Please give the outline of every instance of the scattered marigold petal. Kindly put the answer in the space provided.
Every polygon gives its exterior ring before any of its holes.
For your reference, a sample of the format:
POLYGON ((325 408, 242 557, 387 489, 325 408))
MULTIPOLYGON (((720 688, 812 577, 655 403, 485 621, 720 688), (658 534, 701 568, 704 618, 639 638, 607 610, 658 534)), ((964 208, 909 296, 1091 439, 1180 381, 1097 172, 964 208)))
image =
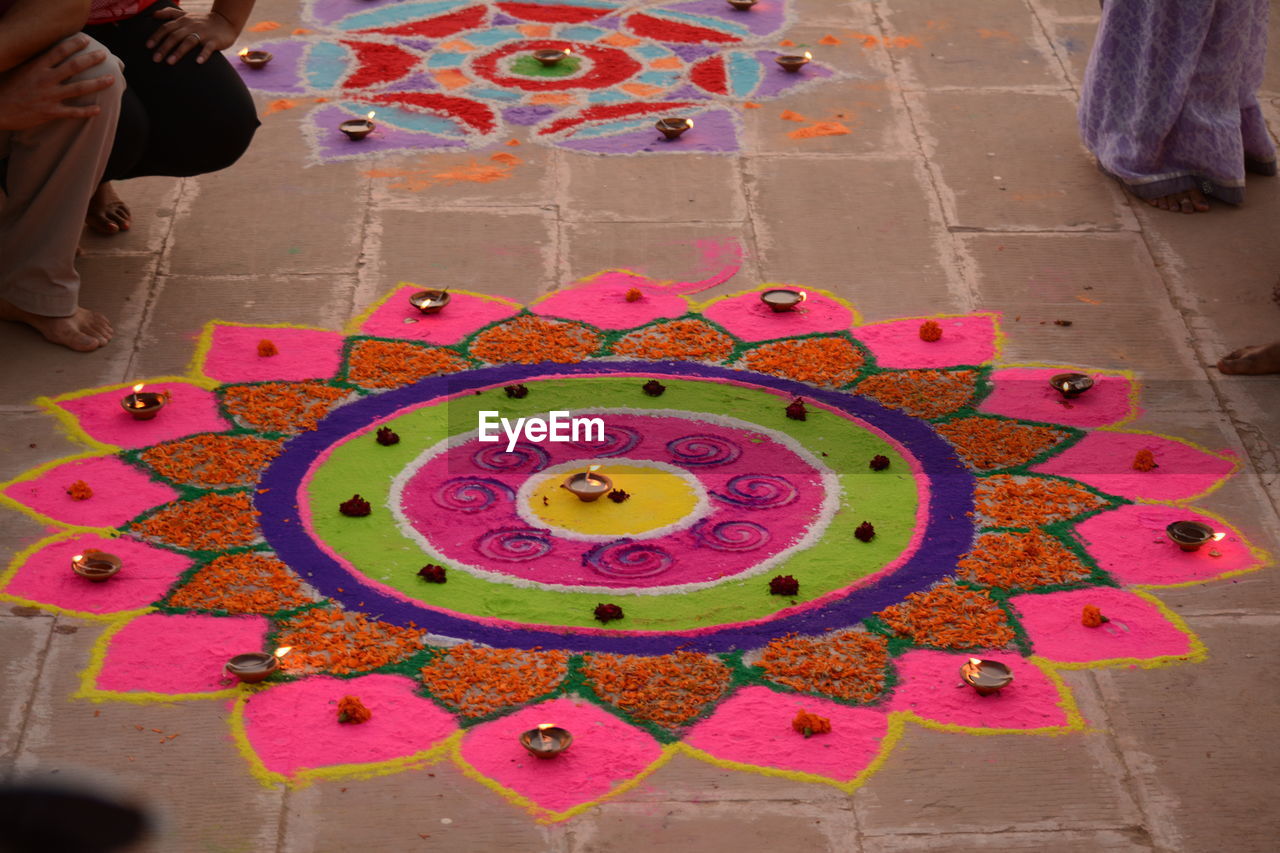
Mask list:
POLYGON ((1000 419, 974 416, 955 420, 936 426, 937 431, 950 441, 966 464, 978 470, 988 470, 1013 467, 1026 464, 1067 437, 1067 432, 1052 428, 1012 422, 1000 419))
POLYGON ((337 718, 339 723, 348 724, 361 724, 371 719, 372 713, 361 701, 357 696, 347 695, 337 702, 337 718))
POLYGON ((481 717, 507 707, 521 705, 550 692, 567 676, 569 653, 559 650, 552 651, 484 648, 467 643, 452 648, 436 657, 421 669, 421 679, 433 696, 450 708, 467 717, 481 717))
POLYGON ((693 652, 677 652, 672 654, 653 656, 595 654, 588 656, 582 670, 599 696, 626 711, 636 719, 656 723, 668 728, 677 728, 700 714, 707 705, 721 696, 729 684, 730 672, 727 666, 716 658, 693 652))
POLYGON ((420 346, 409 343, 374 340, 361 340, 351 348, 347 370, 347 379, 356 384, 370 388, 392 388, 410 384, 428 376, 462 371, 469 366, 465 358, 448 349, 420 346))
POLYGON ((279 560, 265 554, 250 552, 219 556, 202 568, 168 599, 169 606, 206 610, 221 610, 234 613, 269 614, 314 602, 314 596, 308 594, 302 582, 279 560))
POLYGON ((600 337, 596 332, 581 324, 526 315, 487 329, 480 333, 470 347, 470 353, 475 357, 489 363, 535 363, 545 361, 564 363, 578 362, 594 354, 600 346, 600 337))
POLYGON ((857 393, 871 397, 887 407, 901 410, 916 417, 934 418, 957 411, 969 403, 975 391, 977 375, 975 371, 965 370, 952 372, 922 369, 876 374, 861 381, 856 388, 857 393))
POLYGON ((1155 460, 1154 453, 1149 449, 1145 448, 1138 451, 1135 456, 1132 466, 1134 470, 1141 472, 1149 472, 1158 466, 1155 460))
POLYGON ((962 578, 982 585, 1014 589, 1028 589, 1036 587, 1074 582, 1088 576, 1089 572, 1076 555, 1059 540, 1041 531, 984 533, 978 539, 973 550, 958 562, 958 575, 962 578))
POLYGON ((66 491, 71 500, 80 501, 87 500, 93 496, 93 490, 86 481, 78 480, 69 485, 66 491))
POLYGON ((927 320, 919 327, 919 335, 920 339, 926 342, 935 342, 941 339, 943 334, 942 328, 938 322, 934 320, 927 320))
POLYGON ((261 540, 261 534, 256 520, 260 513, 254 509, 249 495, 243 491, 228 494, 210 493, 189 501, 180 501, 166 505, 153 515, 132 525, 131 531, 143 537, 154 539, 188 550, 219 551, 250 546, 261 540))
POLYGON ((271 357, 278 355, 279 351, 273 341, 266 339, 261 339, 257 345, 257 353, 259 357, 271 357))
POLYGON ((202 434, 149 448, 140 455, 143 461, 161 475, 177 483, 205 488, 221 488, 251 485, 256 482, 264 466, 282 451, 282 442, 257 436, 246 435, 202 434))
POLYGON ((877 698, 883 690, 888 659, 887 642, 883 636, 851 630, 824 637, 810 637, 792 634, 774 640, 767 645, 755 666, 761 668, 771 681, 805 692, 825 694, 840 699, 863 702, 869 702, 877 698))
POLYGON ((270 382, 261 384, 229 386, 224 387, 223 403, 228 412, 239 421, 252 428, 271 432, 290 433, 313 429, 335 404, 351 395, 352 391, 314 382, 270 382))
POLYGON ((857 375, 864 361, 864 355, 845 338, 827 337, 782 341, 763 345, 747 352, 742 362, 748 369, 818 385, 837 387, 851 382, 857 375))
POLYGON ((1105 505, 1105 501, 1078 484, 1057 479, 1008 475, 995 475, 979 479, 975 497, 975 508, 986 526, 1027 528, 1042 526, 1053 521, 1064 520, 1105 505))
POLYGON ((801 709, 793 720, 792 725, 793 730, 802 734, 807 738, 813 734, 827 733, 831 732, 831 723, 828 719, 801 709))
POLYGON ((1015 636, 1005 613, 986 591, 972 590, 947 582, 926 590, 908 595, 902 602, 876 614, 895 632, 921 645, 952 649, 999 648, 1011 643, 1015 636))
POLYGON ((730 355, 734 344, 731 337, 700 320, 677 320, 647 327, 631 333, 617 341, 612 348, 614 354, 640 359, 721 362, 730 355))

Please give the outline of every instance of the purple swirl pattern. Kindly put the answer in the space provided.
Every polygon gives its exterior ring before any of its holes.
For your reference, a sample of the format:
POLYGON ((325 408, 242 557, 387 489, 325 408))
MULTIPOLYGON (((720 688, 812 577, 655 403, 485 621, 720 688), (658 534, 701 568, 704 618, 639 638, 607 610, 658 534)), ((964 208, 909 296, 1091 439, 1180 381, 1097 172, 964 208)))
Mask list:
POLYGON ((507 473, 521 471, 528 465, 531 473, 543 470, 550 464, 550 456, 546 450, 527 442, 518 442, 512 451, 505 450, 503 445, 497 444, 487 446, 475 452, 472 457, 472 463, 483 470, 507 473))
POLYGON ((688 467, 710 467, 729 464, 737 460, 742 455, 742 448, 737 444, 720 436, 705 434, 693 434, 669 441, 665 448, 673 456, 675 464, 688 467))
POLYGON ((692 529, 693 534, 701 546, 720 551, 740 552, 758 549, 768 543, 771 537, 767 528, 754 522, 739 520, 731 520, 709 525, 707 521, 701 522, 692 529))
POLYGON ((605 430, 605 437, 603 441, 579 442, 568 442, 568 446, 587 451, 597 457, 613 457, 620 456, 634 449, 643 439, 638 431, 629 427, 606 425, 605 430))
POLYGON ((474 546, 478 552, 489 558, 509 562, 524 562, 545 556, 554 548, 548 531, 531 528, 502 528, 487 532, 477 539, 474 546))
POLYGON ((512 488, 499 480, 479 477, 461 476, 444 481, 434 492, 433 499, 436 505, 444 509, 469 513, 480 512, 491 508, 504 500, 513 503, 516 493, 512 488))
POLYGON ((628 579, 648 578, 664 573, 674 565, 674 558, 664 549, 655 545, 626 539, 621 539, 593 548, 582 556, 583 564, 605 577, 628 579))
POLYGON ((771 509, 785 506, 795 501, 799 493, 797 487, 789 480, 782 476, 762 474, 745 474, 734 477, 726 483, 726 492, 709 492, 714 498, 739 507, 751 509, 771 509))

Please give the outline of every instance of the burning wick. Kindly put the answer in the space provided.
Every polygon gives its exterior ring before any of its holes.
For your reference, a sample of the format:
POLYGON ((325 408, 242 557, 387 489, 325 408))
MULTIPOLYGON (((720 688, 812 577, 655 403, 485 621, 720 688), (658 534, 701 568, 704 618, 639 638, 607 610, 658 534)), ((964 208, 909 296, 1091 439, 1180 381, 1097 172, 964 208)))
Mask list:
POLYGON ((534 58, 544 66, 551 67, 559 64, 563 59, 572 54, 572 50, 568 47, 563 49, 542 49, 538 50, 533 53, 534 58))
POLYGON ((544 759, 554 758, 569 747, 572 743, 572 735, 566 730, 549 723, 541 723, 534 729, 525 732, 520 735, 520 742, 530 753, 539 758, 544 759))
POLYGON ((105 581, 117 574, 122 568, 122 562, 118 556, 98 551, 94 551, 89 554, 78 554, 73 557, 71 563, 73 571, 78 575, 90 581, 97 582, 105 581))
POLYGON ((772 289, 761 292, 760 300, 775 313, 789 312, 793 310, 806 300, 807 292, 785 289, 772 289))
POLYGON ((1013 681, 1012 670, 1006 665, 998 661, 970 658, 960 669, 960 674, 964 683, 972 687, 980 695, 986 696, 997 692, 1013 681))
POLYGON ((426 290, 413 293, 409 298, 410 303, 423 314, 435 314, 440 312, 448 305, 450 298, 447 287, 441 290, 426 290))
POLYGON ((272 53, 262 50, 252 50, 245 48, 240 51, 238 55, 241 62, 250 68, 257 70, 261 69, 269 63, 273 57, 272 53))
POLYGON ((1166 527, 1166 533, 1169 539, 1177 545, 1183 551, 1194 552, 1210 541, 1220 541, 1226 536, 1226 532, 1218 532, 1208 525, 1201 522, 1189 520, 1181 520, 1172 523, 1166 527))
POLYGON ((568 490, 584 502, 594 502, 602 496, 612 490, 612 480, 604 475, 595 473, 601 466, 597 464, 589 467, 587 472, 571 475, 562 483, 562 487, 568 490))
POLYGON ((352 141, 362 140, 372 132, 376 126, 373 121, 375 115, 375 111, 370 111, 367 115, 365 119, 353 119, 342 122, 339 126, 340 131, 347 135, 352 141))
POLYGON ((1093 379, 1085 374, 1075 373, 1055 374, 1050 380, 1050 385, 1061 394, 1064 399, 1070 399, 1079 396, 1092 388, 1095 383, 1093 379))
POLYGON ((658 120, 655 125, 665 138, 669 140, 678 138, 685 132, 689 130, 693 127, 694 123, 692 119, 680 117, 666 117, 658 120))
POLYGON ((142 392, 144 384, 140 383, 133 386, 132 393, 121 399, 121 406, 136 420, 149 420, 155 417, 167 402, 168 393, 142 392))

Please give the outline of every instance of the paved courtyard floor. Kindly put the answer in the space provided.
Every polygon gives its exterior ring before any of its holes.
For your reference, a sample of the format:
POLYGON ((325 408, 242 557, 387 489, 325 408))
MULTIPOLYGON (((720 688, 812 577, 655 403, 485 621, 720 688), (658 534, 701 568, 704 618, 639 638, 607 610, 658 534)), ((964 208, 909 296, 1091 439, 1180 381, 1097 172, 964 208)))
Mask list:
MULTIPOLYGON (((399 283, 446 284, 526 302, 600 269, 627 268, 659 280, 707 278, 742 254, 738 272, 705 296, 787 281, 844 296, 870 321, 980 311, 1004 313, 1005 363, 1049 362, 1133 371, 1142 382, 1142 413, 1130 427, 1173 435, 1239 456, 1242 471, 1197 505, 1228 518, 1258 546, 1280 554, 1280 377, 1223 377, 1212 366, 1229 349, 1280 338, 1280 179, 1250 178, 1245 207, 1186 217, 1138 205, 1096 170, 1074 129, 1078 90, 1098 17, 1092 0, 792 0, 796 15, 785 36, 849 76, 744 110, 742 153, 604 157, 536 144, 520 126, 489 147, 460 153, 396 154, 313 164, 303 128, 312 104, 260 95, 264 123, 244 160, 224 172, 190 179, 143 179, 120 185, 137 223, 126 235, 84 238, 84 303, 111 316, 118 334, 110 346, 86 356, 54 348, 19 326, 0 329, 0 480, 79 451, 34 399, 137 378, 183 374, 205 322, 294 323, 337 329, 399 283), (849 133, 795 134, 822 123, 840 123, 849 133)), ((1158 593, 1209 647, 1207 662, 1170 667, 1065 671, 1088 728, 1058 737, 981 736, 913 727, 876 773, 855 792, 730 771, 678 755, 634 788, 568 820, 543 825, 449 765, 286 790, 257 783, 227 735, 223 702, 95 703, 71 698, 102 624, 0 602, 0 772, 104 779, 150 804, 163 823, 145 850, 172 851, 680 851, 1271 851, 1279 838, 1280 575, 1275 568, 1158 593)), ((280 29, 244 33, 246 45, 306 26, 299 0, 259 0, 252 22, 279 22, 280 29)), ((0 516, 0 548, 6 559, 46 535, 40 523, 8 510, 0 516)), ((1262 97, 1273 132, 1280 132, 1280 50, 1272 49, 1262 97)), ((1272 17, 1271 43, 1280 43, 1280 14, 1272 17)))

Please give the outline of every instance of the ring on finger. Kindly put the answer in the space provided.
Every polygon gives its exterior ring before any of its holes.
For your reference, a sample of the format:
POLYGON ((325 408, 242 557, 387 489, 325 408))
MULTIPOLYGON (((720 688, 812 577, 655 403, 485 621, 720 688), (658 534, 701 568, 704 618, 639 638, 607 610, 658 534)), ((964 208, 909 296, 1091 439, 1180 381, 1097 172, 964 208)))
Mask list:
POLYGON ((202 42, 202 37, 198 33, 192 32, 187 35, 187 38, 195 38, 198 44, 202 42))

